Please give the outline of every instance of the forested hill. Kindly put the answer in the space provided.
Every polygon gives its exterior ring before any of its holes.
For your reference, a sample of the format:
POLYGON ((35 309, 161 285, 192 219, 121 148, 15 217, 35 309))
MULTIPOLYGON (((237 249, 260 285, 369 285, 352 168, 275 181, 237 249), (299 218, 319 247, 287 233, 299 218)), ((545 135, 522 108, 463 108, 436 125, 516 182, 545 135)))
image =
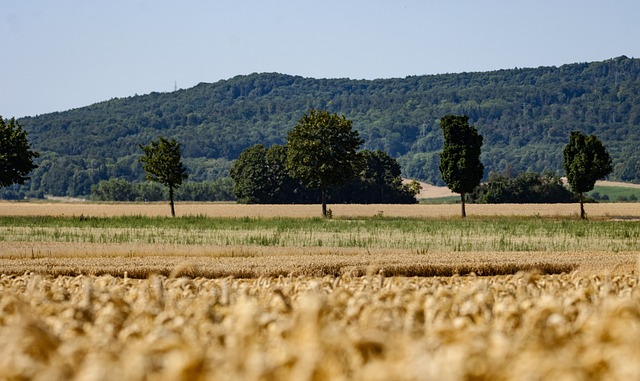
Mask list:
POLYGON ((78 109, 26 118, 19 121, 28 131, 32 146, 41 153, 40 166, 32 175, 31 189, 51 194, 76 196, 90 193, 90 185, 111 177, 122 177, 138 181, 144 177, 137 159, 140 153, 139 144, 146 144, 159 135, 176 138, 181 143, 192 181, 210 180, 227 175, 230 161, 236 159, 242 150, 256 143, 268 145, 285 142, 286 134, 310 108, 324 109, 342 114, 351 119, 365 141, 364 148, 383 150, 400 160, 405 176, 439 184, 438 155, 443 143, 438 119, 446 114, 466 114, 484 137, 482 160, 487 171, 504 172, 508 167, 513 174, 527 170, 542 171, 546 169, 561 172, 562 150, 572 129, 597 135, 609 149, 614 161, 614 171, 610 179, 640 182, 640 150, 636 147, 640 141, 640 60, 623 57, 598 62, 571 64, 560 66, 472 73, 414 76, 401 79, 360 80, 340 79, 316 79, 270 73, 239 76, 214 83, 202 83, 190 89, 110 100, 78 109))

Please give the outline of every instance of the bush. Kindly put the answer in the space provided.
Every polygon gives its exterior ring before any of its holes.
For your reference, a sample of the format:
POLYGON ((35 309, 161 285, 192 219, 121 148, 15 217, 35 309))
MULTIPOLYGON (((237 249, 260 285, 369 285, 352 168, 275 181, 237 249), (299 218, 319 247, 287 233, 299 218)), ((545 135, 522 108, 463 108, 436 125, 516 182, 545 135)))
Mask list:
POLYGON ((530 172, 520 174, 514 178, 496 174, 491 174, 488 182, 477 187, 474 190, 469 196, 469 202, 476 203, 573 203, 578 201, 577 196, 564 186, 560 176, 548 172, 541 174, 530 172))

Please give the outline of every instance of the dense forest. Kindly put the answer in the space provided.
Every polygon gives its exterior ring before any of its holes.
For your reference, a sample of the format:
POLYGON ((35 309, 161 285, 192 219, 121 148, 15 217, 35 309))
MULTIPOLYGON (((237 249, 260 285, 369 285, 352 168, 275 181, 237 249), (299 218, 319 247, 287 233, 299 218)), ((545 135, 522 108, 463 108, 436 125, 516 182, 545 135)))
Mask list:
POLYGON ((304 113, 313 108, 341 114, 351 120, 365 142, 362 148, 387 152, 401 164, 403 176, 442 185, 437 163, 443 142, 438 119, 447 114, 466 114, 484 138, 481 157, 487 177, 490 172, 550 171, 562 174, 562 150, 572 130, 595 135, 605 144, 613 159, 614 170, 609 179, 640 182, 640 151, 635 147, 640 139, 640 60, 622 57, 599 62, 569 64, 561 66, 369 80, 316 79, 272 73, 246 75, 213 83, 202 83, 190 89, 115 99, 76 109, 20 119, 19 123, 27 130, 32 147, 40 153, 31 181, 22 187, 15 186, 1 191, 27 195, 86 196, 100 180, 121 178, 134 182, 143 181, 144 175, 138 159, 141 153, 140 147, 160 135, 179 140, 191 182, 212 181, 227 177, 232 163, 244 149, 255 144, 284 144, 287 135, 304 113))

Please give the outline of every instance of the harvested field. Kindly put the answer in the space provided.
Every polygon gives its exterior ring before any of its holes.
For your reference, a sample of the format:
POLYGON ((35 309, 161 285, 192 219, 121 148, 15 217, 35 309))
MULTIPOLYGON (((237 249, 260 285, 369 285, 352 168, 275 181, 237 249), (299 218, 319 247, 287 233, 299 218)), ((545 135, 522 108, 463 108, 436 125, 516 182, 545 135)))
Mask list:
POLYGON ((93 380, 520 380, 575 379, 631 380, 640 378, 640 292, 637 276, 541 275, 534 272, 521 272, 514 275, 486 277, 467 276, 417 278, 387 277, 381 274, 310 277, 264 277, 251 280, 167 278, 155 275, 145 280, 87 276, 54 278, 32 275, 0 277, 0 379, 93 380))
MULTIPOLYGON (((169 206, 165 203, 62 203, 14 202, 0 201, 0 216, 90 216, 105 217, 130 215, 151 216, 170 216, 169 206)), ((281 217, 304 218, 318 217, 321 213, 321 205, 248 205, 228 203, 176 203, 176 212, 178 216, 201 215, 212 217, 257 217, 266 218, 281 217)), ((349 217, 368 217, 375 216, 431 218, 456 217, 460 215, 460 206, 452 204, 448 205, 382 205, 378 204, 370 205, 337 204, 328 206, 332 211, 334 217, 344 218, 349 217)), ((577 217, 579 213, 579 204, 515 204, 485 205, 469 204, 466 211, 469 216, 552 216, 577 217)), ((585 209, 589 218, 611 218, 640 219, 640 203, 615 203, 611 204, 586 204, 585 209)))
POLYGON ((152 275, 222 278, 230 276, 236 278, 250 278, 286 276, 309 276, 314 277, 350 275, 361 276, 370 273, 380 273, 389 276, 418 276, 422 277, 462 275, 473 273, 484 276, 514 274, 520 271, 534 270, 552 274, 579 270, 584 273, 633 273, 636 268, 637 254, 620 254, 613 256, 603 253, 590 253, 583 255, 536 252, 524 254, 510 253, 455 253, 407 254, 400 251, 360 254, 344 252, 337 254, 323 253, 313 249, 316 253, 286 255, 232 256, 217 257, 209 255, 196 257, 170 255, 164 256, 150 255, 115 257, 87 257, 0 258, 0 271, 5 274, 17 274, 32 273, 56 276, 98 275, 108 274, 114 276, 144 279, 152 275))
POLYGON ((132 276, 144 278, 154 273, 168 275, 181 265, 190 266, 196 270, 184 273, 190 276, 219 277, 253 277, 286 275, 291 273, 309 276, 340 275, 350 272, 363 275, 372 266, 382 268, 387 275, 408 276, 427 276, 459 274, 473 272, 486 275, 506 274, 536 268, 548 273, 567 272, 577 269, 603 273, 635 271, 640 237, 640 224, 628 221, 597 220, 588 222, 572 219, 520 217, 477 217, 465 219, 416 219, 381 217, 353 219, 229 218, 185 217, 173 219, 162 217, 27 217, 0 217, 0 272, 7 274, 24 274, 32 271, 49 275, 109 274, 121 277, 126 270, 132 276))
POLYGON ((576 205, 552 208, 510 205, 508 209, 488 208, 462 221, 455 206, 334 206, 334 220, 315 218, 319 206, 253 206, 226 204, 194 204, 191 216, 167 218, 165 204, 50 204, 2 203, 0 222, 0 368, 0 380, 450 380, 592 379, 625 380, 640 378, 640 298, 638 261, 640 233, 636 203, 623 209, 587 207, 591 221, 575 219, 576 205))

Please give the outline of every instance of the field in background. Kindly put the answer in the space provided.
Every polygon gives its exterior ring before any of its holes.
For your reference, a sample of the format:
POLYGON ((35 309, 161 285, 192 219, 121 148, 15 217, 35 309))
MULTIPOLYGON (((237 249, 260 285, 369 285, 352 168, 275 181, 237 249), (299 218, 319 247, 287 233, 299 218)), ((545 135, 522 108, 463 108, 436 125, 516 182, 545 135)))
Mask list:
MULTIPOLYGON (((170 216, 169 203, 72 203, 18 202, 0 201, 0 216, 88 216, 107 217, 128 215, 153 216, 170 216)), ((200 215, 214 217, 261 217, 265 218, 278 217, 308 218, 321 216, 321 205, 247 205, 231 203, 187 203, 177 202, 175 213, 179 216, 193 216, 200 215)), ((456 217, 460 215, 460 205, 428 205, 422 204, 394 205, 328 204, 334 217, 368 217, 375 216, 431 218, 456 217)), ((526 216, 552 216, 575 217, 579 215, 579 204, 499 204, 487 205, 467 204, 467 212, 468 216, 509 216, 513 215, 526 216)), ((586 204, 585 209, 589 218, 640 218, 640 203, 607 203, 605 204, 586 204)))
POLYGON ((608 186, 596 185, 592 191, 588 193, 588 196, 593 198, 600 202, 640 202, 640 188, 636 187, 620 186, 614 186, 606 185, 608 186))

